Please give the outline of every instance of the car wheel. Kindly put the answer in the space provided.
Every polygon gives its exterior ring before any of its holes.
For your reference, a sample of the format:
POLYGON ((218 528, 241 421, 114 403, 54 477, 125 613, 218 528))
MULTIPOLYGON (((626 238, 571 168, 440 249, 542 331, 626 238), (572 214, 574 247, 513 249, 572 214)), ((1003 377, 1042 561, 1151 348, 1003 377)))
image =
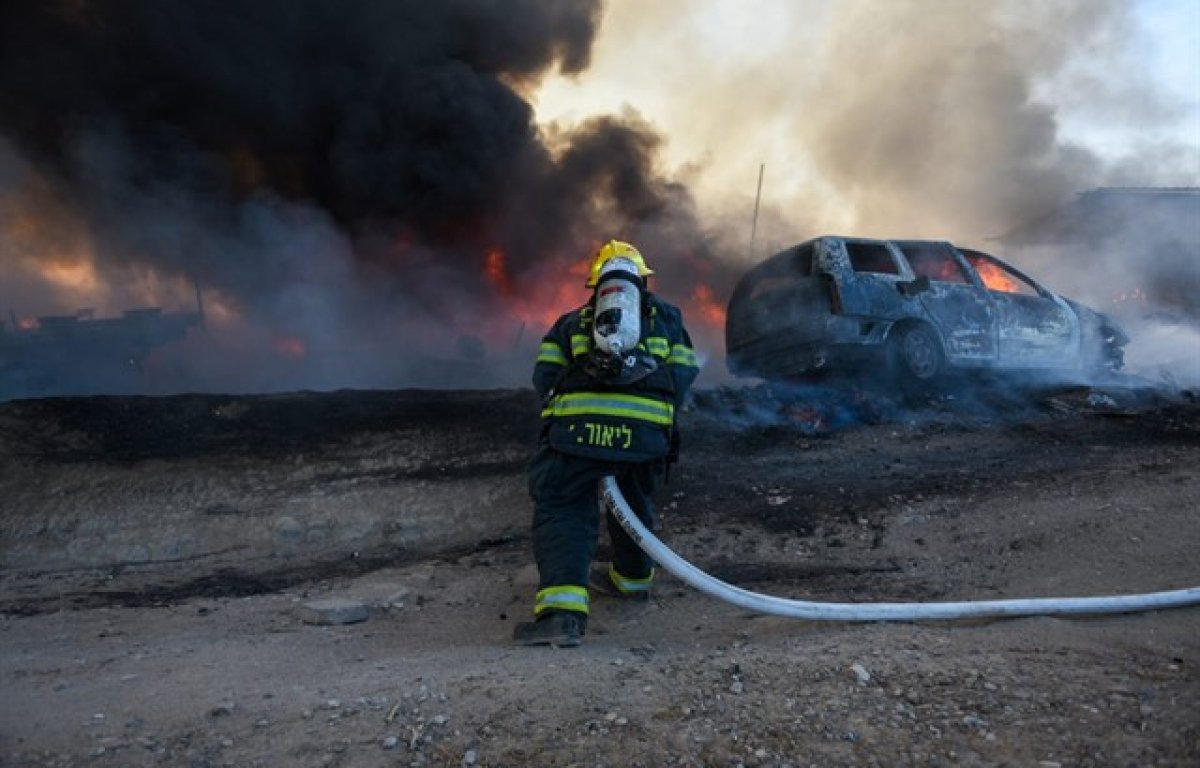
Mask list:
POLYGON ((927 389, 937 382, 945 372, 945 359, 940 340, 936 334, 930 327, 923 325, 914 325, 903 328, 894 339, 891 346, 891 360, 894 370, 903 386, 927 389))

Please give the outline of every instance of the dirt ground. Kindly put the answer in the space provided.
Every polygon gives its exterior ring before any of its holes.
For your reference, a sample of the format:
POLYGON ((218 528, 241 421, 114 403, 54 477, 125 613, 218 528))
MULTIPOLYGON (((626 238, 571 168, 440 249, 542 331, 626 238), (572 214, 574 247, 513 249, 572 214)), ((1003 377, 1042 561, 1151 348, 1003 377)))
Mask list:
MULTIPOLYGON (((1119 616, 907 623, 817 623, 757 615, 716 601, 663 574, 647 605, 596 597, 585 643, 578 649, 518 648, 508 642, 515 622, 527 619, 535 585, 523 499, 512 505, 513 528, 437 552, 349 552, 271 562, 182 558, 105 567, 0 569, 0 764, 15 766, 947 766, 1200 766, 1200 607, 1119 616), (370 609, 366 622, 321 627, 301 620, 304 604, 333 596, 360 601, 370 609)), ((780 393, 761 388, 700 390, 683 418, 684 457, 661 494, 661 537, 682 556, 720 579, 772 595, 824 601, 930 601, 1134 593, 1200 586, 1200 404, 1186 393, 1123 389, 1010 393, 1003 398, 939 398, 905 409, 860 394, 780 393)), ((208 510, 233 518, 279 492, 295 465, 321 455, 329 431, 337 432, 338 483, 356 482, 356 499, 385 491, 397 476, 362 463, 381 443, 356 437, 380 428, 364 395, 353 419, 326 412, 356 399, 344 394, 298 399, 308 432, 268 421, 235 427, 136 415, 152 401, 120 401, 122 422, 144 425, 109 442, 85 439, 108 431, 114 400, 0 406, 1 480, 8 500, 54 494, 100 518, 119 513, 120 493, 89 496, 89 480, 117 461, 131 489, 148 473, 208 471, 215 478, 253 461, 255 481, 237 484, 238 503, 208 510), (45 428, 52 410, 61 425, 68 409, 74 426, 60 433, 45 428)), ((460 393, 461 410, 482 413, 517 446, 529 445, 537 414, 528 392, 487 396, 460 393)), ((457 467, 479 461, 520 484, 521 464, 460 448, 457 467)), ((11 529, 22 511, 11 506, 0 516, 11 529)), ((443 483, 468 482, 452 472, 429 477, 443 483)))

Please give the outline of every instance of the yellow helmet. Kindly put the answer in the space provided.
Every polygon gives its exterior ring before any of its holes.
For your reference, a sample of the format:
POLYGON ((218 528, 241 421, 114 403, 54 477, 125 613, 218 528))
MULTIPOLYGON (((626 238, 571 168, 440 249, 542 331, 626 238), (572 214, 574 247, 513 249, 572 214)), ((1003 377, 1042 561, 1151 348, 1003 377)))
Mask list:
POLYGON ((594 288, 598 283, 602 269, 606 263, 615 258, 627 259, 635 264, 640 278, 654 274, 653 270, 648 267, 639 251, 633 246, 627 243, 615 240, 610 240, 601 247, 596 254, 591 265, 585 287, 594 288))

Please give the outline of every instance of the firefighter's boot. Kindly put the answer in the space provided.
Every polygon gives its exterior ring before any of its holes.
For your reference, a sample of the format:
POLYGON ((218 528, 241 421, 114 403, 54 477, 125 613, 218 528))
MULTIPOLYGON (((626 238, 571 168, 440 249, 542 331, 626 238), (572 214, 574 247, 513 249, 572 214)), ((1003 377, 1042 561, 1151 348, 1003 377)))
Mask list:
POLYGON ((514 629, 513 638, 517 644, 526 646, 547 645, 563 648, 579 646, 586 627, 586 617, 574 611, 552 611, 544 614, 535 621, 519 623, 514 629))

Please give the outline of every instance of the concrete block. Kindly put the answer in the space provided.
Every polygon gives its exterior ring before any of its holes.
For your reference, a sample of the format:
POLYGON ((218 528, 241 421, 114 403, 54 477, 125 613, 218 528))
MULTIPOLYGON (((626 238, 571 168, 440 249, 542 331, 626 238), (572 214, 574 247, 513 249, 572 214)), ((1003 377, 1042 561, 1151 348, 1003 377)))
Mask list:
POLYGON ((368 610, 366 605, 360 602, 343 598, 332 598, 305 603, 299 610, 301 619, 306 623, 320 625, 335 625, 355 623, 368 620, 368 610))

